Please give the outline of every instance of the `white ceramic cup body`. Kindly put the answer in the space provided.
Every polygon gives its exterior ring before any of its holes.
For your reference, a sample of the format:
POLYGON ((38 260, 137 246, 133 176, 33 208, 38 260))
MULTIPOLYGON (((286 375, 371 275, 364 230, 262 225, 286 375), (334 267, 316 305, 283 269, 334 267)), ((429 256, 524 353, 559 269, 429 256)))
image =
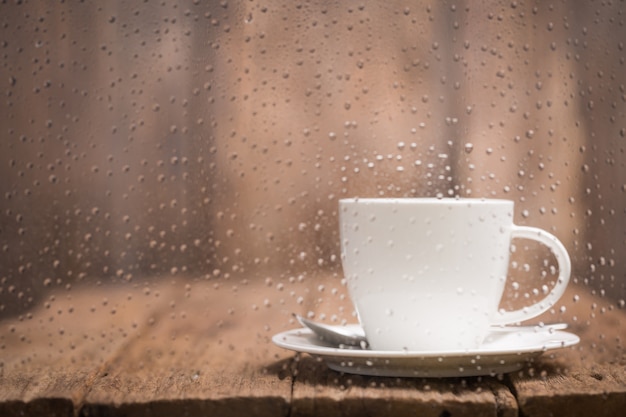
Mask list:
POLYGON ((546 310, 560 298, 569 278, 570 270, 569 258, 562 244, 552 235, 539 229, 515 226, 513 222, 514 202, 506 200, 456 199, 385 198, 381 199, 340 199, 340 226, 343 269, 347 280, 348 290, 372 349, 381 350, 437 351, 475 349, 481 345, 491 325, 515 322, 533 317, 546 310), (500 313, 498 307, 504 291, 508 268, 511 239, 517 235, 523 238, 535 239, 549 246, 557 258, 560 274, 554 289, 540 302, 517 311, 500 313))

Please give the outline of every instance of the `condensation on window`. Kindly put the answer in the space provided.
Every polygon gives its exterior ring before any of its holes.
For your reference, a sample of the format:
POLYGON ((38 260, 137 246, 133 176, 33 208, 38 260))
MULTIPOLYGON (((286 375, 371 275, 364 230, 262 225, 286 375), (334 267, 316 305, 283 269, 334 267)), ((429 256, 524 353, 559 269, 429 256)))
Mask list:
MULTIPOLYGON (((625 308, 626 252, 626 50, 625 8, 623 2, 390 2, 196 1, 149 2, 1 2, 0 7, 1 140, 0 145, 0 318, 11 330, 0 336, 0 347, 29 342, 40 331, 43 342, 64 332, 51 324, 61 316, 80 322, 86 315, 95 323, 139 305, 155 305, 158 295, 174 292, 208 301, 219 291, 221 304, 200 309, 214 323, 226 323, 236 314, 263 315, 265 344, 274 332, 296 326, 292 312, 335 323, 357 321, 343 282, 337 200, 348 197, 456 197, 505 198, 515 201, 515 222, 544 228, 562 240, 572 257, 573 271, 569 294, 546 316, 545 321, 567 320, 574 329, 593 326, 598 315, 610 316, 625 308), (587 295, 603 303, 578 306, 587 295)), ((506 305, 517 305, 542 293, 532 285, 553 285, 555 260, 528 243, 514 246, 506 305)), ((132 318, 103 338, 88 329, 73 344, 118 340, 139 321, 132 318)), ((593 345, 595 349, 622 347, 623 335, 601 334, 593 345)), ((173 302, 167 313, 180 322, 195 320, 173 302)), ((228 344, 228 332, 219 339, 228 344)))

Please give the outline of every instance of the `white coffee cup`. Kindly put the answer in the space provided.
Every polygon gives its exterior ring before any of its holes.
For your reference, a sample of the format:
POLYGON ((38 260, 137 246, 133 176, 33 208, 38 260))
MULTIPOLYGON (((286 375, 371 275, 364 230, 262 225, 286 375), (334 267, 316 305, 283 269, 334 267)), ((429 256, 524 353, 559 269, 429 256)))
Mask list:
POLYGON ((513 201, 485 199, 383 198, 365 199, 341 199, 339 204, 342 262, 349 292, 371 348, 375 350, 444 351, 477 349, 483 343, 491 325, 504 325, 527 320, 548 310, 562 296, 570 277, 571 265, 567 250, 555 236, 539 228, 513 225, 514 205, 513 201), (559 274, 553 289, 539 302, 515 311, 499 311, 498 307, 504 291, 509 261, 511 241, 517 238, 536 240, 550 248, 558 263, 559 274))

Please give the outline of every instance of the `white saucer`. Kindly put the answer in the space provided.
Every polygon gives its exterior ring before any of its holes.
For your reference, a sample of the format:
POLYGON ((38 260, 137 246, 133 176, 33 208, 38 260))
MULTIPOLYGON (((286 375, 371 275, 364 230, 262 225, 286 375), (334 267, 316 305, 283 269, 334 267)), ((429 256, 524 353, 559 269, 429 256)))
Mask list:
POLYGON ((531 360, 546 351, 576 345, 580 340, 577 335, 563 331, 494 331, 489 334, 483 345, 478 349, 463 351, 379 351, 356 348, 338 348, 326 344, 305 327, 283 332, 275 335, 272 340, 279 347, 320 357, 324 359, 330 369, 342 372, 365 375, 401 377, 448 377, 494 375, 519 370, 531 360))

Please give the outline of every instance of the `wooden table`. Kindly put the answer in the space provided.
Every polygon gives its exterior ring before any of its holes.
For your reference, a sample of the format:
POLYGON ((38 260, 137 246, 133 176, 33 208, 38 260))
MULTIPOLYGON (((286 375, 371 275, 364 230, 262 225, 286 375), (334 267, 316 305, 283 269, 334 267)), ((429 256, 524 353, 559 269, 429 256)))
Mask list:
POLYGON ((338 278, 306 276, 282 282, 278 279, 248 281, 220 281, 173 278, 111 286, 96 286, 55 292, 39 309, 21 317, 0 321, 0 416, 150 416, 189 415, 345 416, 352 415, 486 416, 623 415, 626 409, 626 310, 619 304, 590 294, 588 289, 571 286, 562 300, 566 310, 546 313, 545 321, 565 320, 582 339, 578 346, 548 352, 520 372, 492 377, 428 379, 369 377, 336 373, 309 355, 297 355, 272 345, 271 338, 274 334, 297 326, 290 314, 314 312, 318 318, 354 321, 345 291, 338 278))

